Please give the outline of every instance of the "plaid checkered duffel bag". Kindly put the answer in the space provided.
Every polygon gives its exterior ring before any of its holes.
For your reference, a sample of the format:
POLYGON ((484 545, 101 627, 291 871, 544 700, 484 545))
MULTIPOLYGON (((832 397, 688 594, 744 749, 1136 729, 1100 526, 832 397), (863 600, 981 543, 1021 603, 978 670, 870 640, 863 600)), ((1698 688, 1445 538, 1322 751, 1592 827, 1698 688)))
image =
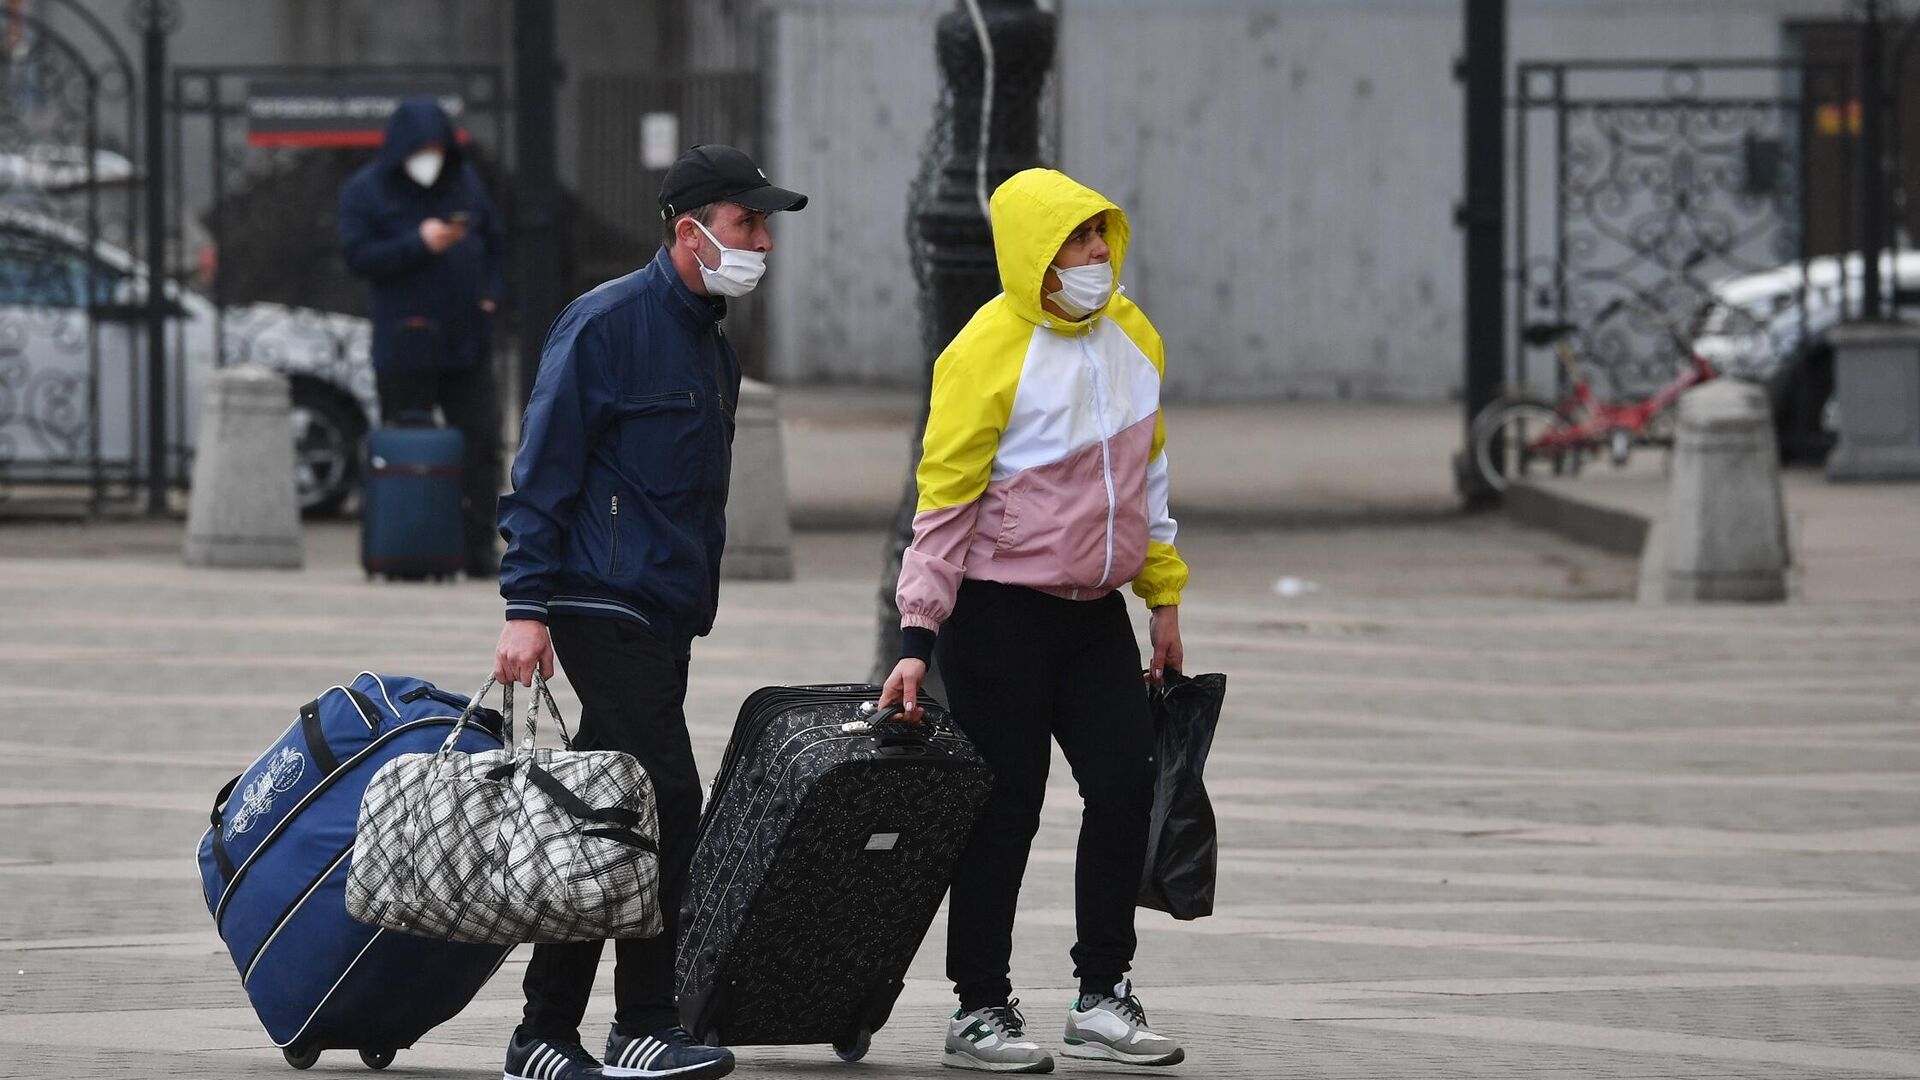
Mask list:
MULTIPOLYGON (((625 752, 536 749, 535 726, 542 697, 558 725, 560 713, 537 675, 524 744, 513 746, 511 685, 502 687, 507 749, 466 754, 452 749, 460 724, 436 753, 405 755, 388 763, 373 777, 362 802, 346 891, 347 912, 361 922, 433 939, 496 944, 653 937, 661 933, 657 812, 650 779, 637 761, 625 752)), ((469 717, 495 683, 491 678, 472 699, 469 717)))

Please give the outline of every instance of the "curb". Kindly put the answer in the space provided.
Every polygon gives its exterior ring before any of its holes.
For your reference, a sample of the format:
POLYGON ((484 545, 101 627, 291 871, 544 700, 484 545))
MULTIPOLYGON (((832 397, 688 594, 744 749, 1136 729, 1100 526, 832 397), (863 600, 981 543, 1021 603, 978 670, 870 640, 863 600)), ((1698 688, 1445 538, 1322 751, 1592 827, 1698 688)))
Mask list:
POLYGON ((1504 511, 1519 522, 1556 533, 1568 539, 1617 554, 1643 559, 1649 547, 1647 542, 1655 523, 1650 517, 1628 509, 1578 497, 1524 480, 1516 480, 1509 485, 1504 498, 1504 511))
POLYGON ((1664 571, 1665 523, 1660 517, 1571 493, 1569 484, 1551 487, 1524 480, 1512 481, 1503 500, 1504 513, 1519 523, 1552 532, 1566 539, 1637 560, 1635 602, 1645 605, 1665 604, 1664 571))

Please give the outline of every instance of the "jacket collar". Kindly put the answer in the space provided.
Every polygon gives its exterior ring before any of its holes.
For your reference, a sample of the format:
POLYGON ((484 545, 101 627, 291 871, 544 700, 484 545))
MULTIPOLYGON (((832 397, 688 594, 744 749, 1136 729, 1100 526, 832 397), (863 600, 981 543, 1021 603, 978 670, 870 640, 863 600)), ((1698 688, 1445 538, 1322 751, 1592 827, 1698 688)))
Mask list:
POLYGON ((1085 319, 1076 321, 1063 319, 1043 311, 1038 324, 1058 336, 1077 337, 1089 335, 1095 330, 1104 316, 1105 308, 1101 312, 1097 312, 1085 319))
POLYGON ((657 279, 660 287, 673 299, 666 305, 678 317, 696 329, 710 327, 724 319, 727 310, 725 298, 700 296, 687 288, 670 260, 667 250, 663 245, 658 251, 647 271, 657 279))

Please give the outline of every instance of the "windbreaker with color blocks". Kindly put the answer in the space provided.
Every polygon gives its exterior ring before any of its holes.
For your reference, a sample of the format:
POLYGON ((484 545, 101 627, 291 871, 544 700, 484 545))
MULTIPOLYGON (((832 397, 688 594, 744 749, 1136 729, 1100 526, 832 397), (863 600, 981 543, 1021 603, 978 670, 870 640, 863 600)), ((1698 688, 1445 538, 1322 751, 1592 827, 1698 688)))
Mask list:
POLYGON ((904 557, 897 597, 904 627, 937 631, 950 614, 962 578, 1026 586, 1071 599, 1095 599, 1128 582, 1151 607, 1178 603, 1189 572, 1175 545, 1177 526, 1169 512, 1166 434, 1159 405, 1165 355, 1162 340, 1141 309, 1120 291, 1084 321, 1063 321, 1041 307, 1044 274, 1067 237, 1085 220, 1104 211, 1116 280, 1124 268, 1130 232, 1127 216, 1110 200, 1058 172, 1034 168, 1014 175, 993 194, 990 208, 1003 293, 982 306, 937 360, 922 460, 917 473, 919 496, 912 545, 904 557))

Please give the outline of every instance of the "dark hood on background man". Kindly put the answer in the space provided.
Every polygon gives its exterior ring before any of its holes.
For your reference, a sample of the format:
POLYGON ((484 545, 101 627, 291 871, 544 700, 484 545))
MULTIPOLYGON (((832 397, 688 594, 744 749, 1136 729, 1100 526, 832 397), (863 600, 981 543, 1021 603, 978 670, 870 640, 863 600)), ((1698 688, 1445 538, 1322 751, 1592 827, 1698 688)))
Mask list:
POLYGON ((379 154, 381 168, 399 170, 409 156, 425 144, 437 141, 445 148, 446 161, 436 186, 459 173, 463 160, 454 122, 432 97, 421 96, 405 99, 390 117, 379 154))

